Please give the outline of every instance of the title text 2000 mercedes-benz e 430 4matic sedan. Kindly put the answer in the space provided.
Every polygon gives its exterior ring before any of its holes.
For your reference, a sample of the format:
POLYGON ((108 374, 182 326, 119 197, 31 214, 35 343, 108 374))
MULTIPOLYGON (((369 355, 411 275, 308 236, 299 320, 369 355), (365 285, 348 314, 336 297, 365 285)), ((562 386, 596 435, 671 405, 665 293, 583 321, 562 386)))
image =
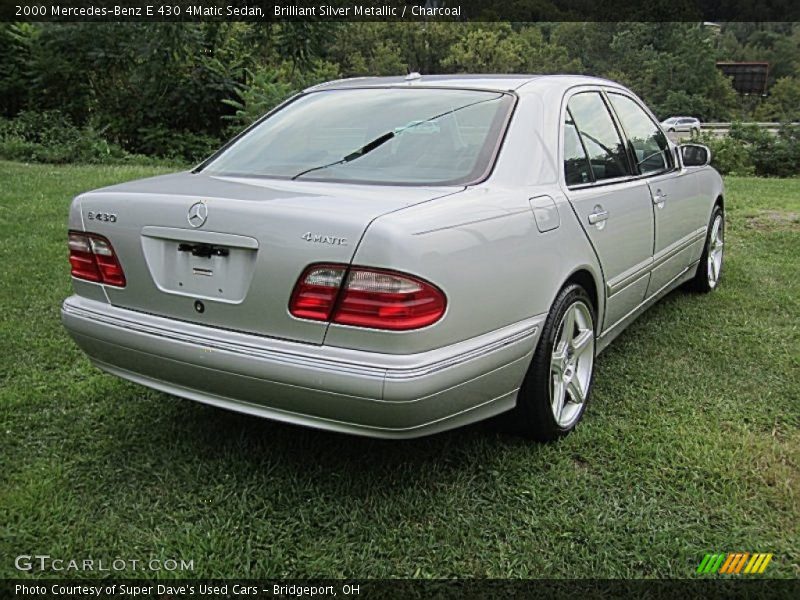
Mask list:
POLYGON ((74 293, 62 306, 63 324, 96 366, 120 377, 185 398, 262 417, 343 432, 389 438, 416 438, 514 410, 509 420, 534 439, 551 440, 570 432, 582 417, 591 392, 596 355, 648 306, 681 283, 707 293, 718 285, 722 266, 724 223, 723 185, 703 145, 673 146, 652 114, 632 92, 611 81, 579 76, 412 76, 342 80, 311 87, 276 108, 192 171, 131 182, 81 194, 72 203, 69 219, 69 250, 74 293))

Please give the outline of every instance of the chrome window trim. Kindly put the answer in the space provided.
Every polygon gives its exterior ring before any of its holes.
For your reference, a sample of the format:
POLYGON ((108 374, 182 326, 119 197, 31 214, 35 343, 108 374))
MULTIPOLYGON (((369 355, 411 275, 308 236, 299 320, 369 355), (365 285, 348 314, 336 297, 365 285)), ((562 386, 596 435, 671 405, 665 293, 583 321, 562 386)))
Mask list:
MULTIPOLYGON (((564 121, 567 114, 572 118, 572 113, 569 108, 569 103, 575 96, 586 93, 597 93, 604 106, 621 143, 625 146, 625 162, 630 174, 619 177, 597 180, 592 171, 592 184, 579 184, 585 186, 601 185, 607 182, 615 182, 633 177, 633 164, 627 148, 627 138, 620 126, 601 87, 597 86, 592 86, 585 89, 579 89, 571 93, 567 92, 564 97, 566 101, 562 106, 559 123, 559 144, 560 178, 562 183, 566 186, 566 175, 564 167, 564 121)), ((582 146, 586 150, 580 127, 575 122, 575 128, 582 146)), ((591 167, 591 159, 587 153, 587 157, 591 167)), ((567 186, 570 190, 572 187, 567 186)))
MULTIPOLYGON (((600 93, 607 106, 611 103, 606 97, 606 90, 628 97, 641 107, 651 119, 655 119, 652 112, 634 97, 627 89, 617 87, 596 85, 588 85, 582 84, 569 89, 563 94, 559 115, 558 152, 560 168, 559 181, 562 188, 570 191, 586 189, 642 180, 666 175, 672 173, 679 173, 684 169, 678 160, 674 160, 674 164, 671 169, 652 173, 643 174, 639 173, 617 178, 601 180, 583 184, 571 185, 566 184, 566 175, 563 163, 563 155, 565 146, 564 135, 564 122, 567 112, 569 100, 574 96, 580 93, 595 91, 600 93)), ((608 107, 615 125, 620 129, 617 116, 612 107, 608 107)), ((628 138, 623 129, 620 133, 627 146, 628 138)), ((671 142, 667 135, 670 151, 678 147, 671 142)), ((654 121, 659 130, 666 135, 659 122, 654 121)))
POLYGON ((609 95, 614 94, 622 96, 630 100, 641 109, 658 131, 662 133, 667 141, 666 153, 670 155, 673 163, 671 167, 652 172, 642 173, 638 164, 633 161, 633 165, 639 173, 639 176, 648 177, 653 177, 663 175, 677 170, 677 163, 671 155, 671 151, 670 140, 648 108, 636 99, 633 95, 619 91, 614 88, 603 88, 603 93, 607 99, 607 102, 625 137, 626 148, 632 162, 636 157, 630 153, 632 146, 631 141, 625 128, 614 107, 609 95))

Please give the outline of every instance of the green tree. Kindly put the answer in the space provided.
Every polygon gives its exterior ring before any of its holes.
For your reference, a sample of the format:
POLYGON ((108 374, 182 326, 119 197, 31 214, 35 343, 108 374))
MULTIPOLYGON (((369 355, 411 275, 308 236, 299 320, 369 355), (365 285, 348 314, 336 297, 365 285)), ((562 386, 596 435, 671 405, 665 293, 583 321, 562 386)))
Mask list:
POLYGON ((339 65, 343 77, 362 76, 402 75, 407 72, 408 64, 397 34, 392 34, 390 24, 377 22, 353 22, 344 27, 337 28, 334 42, 329 46, 324 54, 324 59, 339 65))
POLYGON ((519 35, 514 32, 509 24, 502 23, 498 24, 484 24, 470 28, 463 37, 452 45, 446 58, 442 61, 442 65, 449 70, 457 72, 484 73, 510 73, 523 71, 525 64, 525 44, 519 35))
MULTIPOLYGON (((795 23, 724 23, 721 32, 692 23, 613 22, 515 23, 491 22, 456 23, 424 21, 407 23, 371 22, 332 24, 319 22, 243 23, 76 23, 0 24, 0 115, 12 116, 26 110, 26 128, 37 122, 36 112, 59 111, 75 128, 92 131, 132 152, 197 157, 208 151, 235 127, 249 123, 289 95, 323 79, 351 76, 471 72, 584 73, 621 81, 637 93, 662 117, 672 114, 691 114, 706 120, 724 120, 737 115, 750 118, 757 104, 736 96, 730 83, 715 66, 715 60, 769 60, 776 82, 769 98, 758 110, 761 119, 797 119, 797 83, 800 79, 800 26, 795 23)), ((59 120, 49 112, 47 124, 59 120)))
POLYGON ((334 38, 322 52, 322 58, 339 65, 343 76, 390 75, 402 75, 410 71, 425 73, 439 73, 448 71, 442 63, 450 47, 466 31, 466 25, 458 23, 414 22, 409 23, 362 22, 350 23, 337 29, 334 38))
POLYGON ((556 25, 550 32, 550 41, 557 46, 564 48, 570 58, 577 60, 586 73, 598 76, 603 76, 613 71, 614 67, 614 58, 609 48, 621 26, 615 23, 596 22, 592 23, 580 22, 564 22, 556 25))
POLYGON ((541 26, 526 26, 519 31, 519 38, 522 43, 523 59, 523 72, 544 74, 561 73, 584 73, 584 68, 579 57, 571 56, 567 48, 552 39, 548 40, 541 26))
POLYGON ((690 114, 704 120, 727 120, 737 105, 737 98, 729 81, 716 67, 713 49, 713 41, 708 31, 700 25, 688 23, 633 23, 620 25, 610 45, 610 71, 605 75, 626 84, 643 98, 661 118, 676 114, 690 114))
POLYGON ((785 77, 778 80, 772 87, 768 98, 756 111, 756 117, 761 120, 787 122, 800 121, 800 79, 785 77))
POLYGON ((77 124, 92 122, 114 141, 135 152, 193 157, 204 154, 216 143, 228 124, 220 118, 230 110, 221 101, 234 95, 238 84, 244 81, 244 70, 250 59, 250 50, 240 44, 238 35, 246 25, 241 23, 210 23, 107 24, 82 23, 63 25, 48 24, 43 26, 33 53, 33 92, 37 99, 36 110, 57 109, 63 111, 77 124))
POLYGON ((294 69, 292 64, 288 61, 276 67, 264 67, 248 73, 247 83, 238 87, 235 98, 224 99, 223 102, 234 109, 235 113, 227 118, 232 122, 234 130, 247 126, 271 110, 286 99, 307 87, 329 80, 338 78, 339 74, 337 65, 318 59, 309 64, 307 69, 301 72, 294 69))
POLYGON ((31 46, 35 44, 36 29, 31 24, 0 23, 0 115, 13 116, 26 107, 29 101, 29 92, 32 77, 30 61, 31 46))
POLYGON ((302 69, 308 67, 316 57, 320 55, 326 34, 337 25, 332 25, 315 21, 292 21, 281 23, 275 35, 275 45, 278 55, 281 59, 290 63, 292 72, 298 68, 302 69))
POLYGON ((800 77, 800 23, 725 23, 716 44, 717 59, 723 61, 756 61, 769 63, 769 72, 768 85, 770 86, 783 77, 800 77))

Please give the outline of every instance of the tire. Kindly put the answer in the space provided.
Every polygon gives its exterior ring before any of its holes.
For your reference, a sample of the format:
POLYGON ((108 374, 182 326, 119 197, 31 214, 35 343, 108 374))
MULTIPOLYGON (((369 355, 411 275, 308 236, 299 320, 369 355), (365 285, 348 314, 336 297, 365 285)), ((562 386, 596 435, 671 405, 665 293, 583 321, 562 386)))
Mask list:
POLYGON ((548 442, 561 438, 573 430, 582 417, 590 397, 594 374, 595 350, 595 312, 590 298, 584 289, 576 284, 569 284, 561 290, 553 304, 544 325, 538 345, 518 395, 517 406, 509 415, 516 431, 537 441, 548 442), (565 333, 571 322, 573 328, 571 336, 565 333))
POLYGON ((669 127, 668 132, 673 133, 676 131, 675 128, 670 128, 669 127))
POLYGON ((720 205, 715 205, 710 218, 705 244, 694 278, 689 281, 687 285, 690 290, 701 293, 708 293, 717 288, 721 279, 723 266, 724 232, 725 228, 724 217, 724 211, 720 205))
POLYGON ((700 134, 700 130, 697 128, 692 128, 691 131, 691 137, 694 139, 698 138, 700 134))

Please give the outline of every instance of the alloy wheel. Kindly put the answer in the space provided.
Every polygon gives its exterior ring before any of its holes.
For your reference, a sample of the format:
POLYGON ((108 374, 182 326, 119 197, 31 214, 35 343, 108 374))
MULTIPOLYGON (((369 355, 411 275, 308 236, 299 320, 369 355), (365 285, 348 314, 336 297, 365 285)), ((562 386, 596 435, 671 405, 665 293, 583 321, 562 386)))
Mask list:
POLYGON ((556 335, 550 362, 550 395, 552 412, 556 422, 561 428, 569 428, 580 418, 582 407, 587 397, 592 377, 595 338, 592 314, 588 306, 583 301, 576 301, 568 307, 560 322, 556 335))
POLYGON ((722 266, 724 239, 724 228, 722 215, 718 215, 714 220, 709 238, 709 245, 707 255, 707 274, 709 286, 715 288, 719 280, 722 266))

